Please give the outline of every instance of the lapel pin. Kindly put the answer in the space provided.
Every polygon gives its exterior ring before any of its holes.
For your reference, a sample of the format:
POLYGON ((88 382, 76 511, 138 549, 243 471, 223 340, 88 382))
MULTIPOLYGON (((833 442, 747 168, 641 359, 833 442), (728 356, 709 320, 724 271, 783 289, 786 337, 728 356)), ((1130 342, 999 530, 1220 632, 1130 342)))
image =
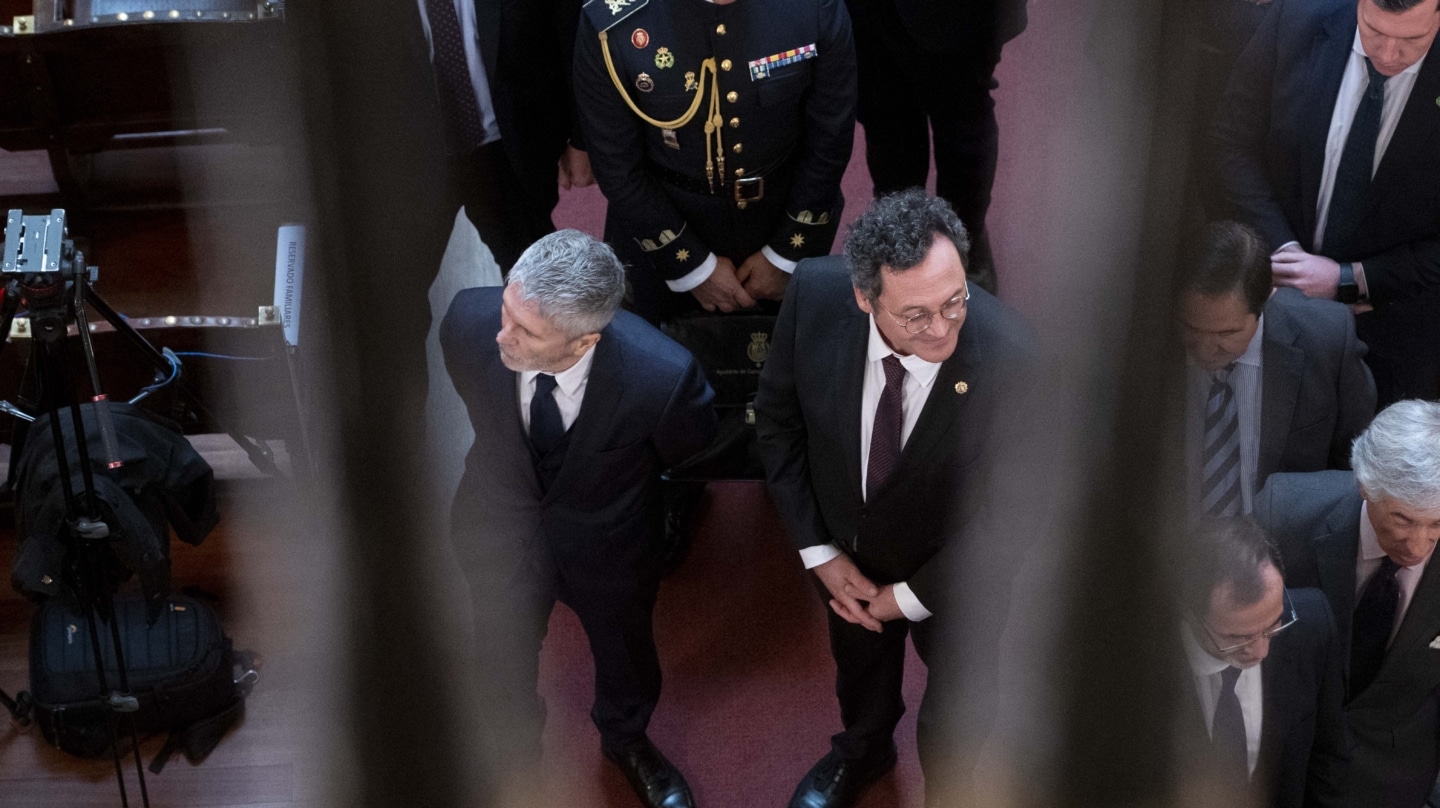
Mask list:
POLYGON ((958 381, 954 388, 957 394, 963 395, 968 393, 969 387, 968 383, 964 381, 958 381))
POLYGON ((1433 649, 1440 650, 1440 636, 1439 635, 1429 643, 1429 648, 1433 649))

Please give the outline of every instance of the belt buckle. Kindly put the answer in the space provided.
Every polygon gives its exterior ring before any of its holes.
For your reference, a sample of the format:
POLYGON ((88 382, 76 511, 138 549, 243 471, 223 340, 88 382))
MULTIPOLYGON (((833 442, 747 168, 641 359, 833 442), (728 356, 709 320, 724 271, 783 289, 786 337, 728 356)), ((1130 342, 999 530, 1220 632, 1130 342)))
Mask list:
POLYGON ((764 177, 742 177, 735 180, 732 187, 733 200, 738 208, 743 210, 749 202, 758 201, 764 198, 764 177), (751 186, 755 186, 756 192, 753 196, 748 196, 743 193, 743 189, 751 186))

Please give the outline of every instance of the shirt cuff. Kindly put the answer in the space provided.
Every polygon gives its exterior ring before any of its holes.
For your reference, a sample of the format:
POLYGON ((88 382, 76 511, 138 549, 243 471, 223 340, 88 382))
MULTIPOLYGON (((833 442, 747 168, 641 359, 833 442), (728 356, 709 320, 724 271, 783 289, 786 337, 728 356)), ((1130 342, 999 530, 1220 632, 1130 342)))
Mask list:
POLYGON ((1280 252, 1285 250, 1290 247, 1300 247, 1300 243, 1296 240, 1292 240, 1287 242, 1274 250, 1271 254, 1272 257, 1280 252))
POLYGON ((798 261, 789 260, 782 257, 769 246, 765 245, 760 249, 763 256, 779 269, 787 273, 792 273, 797 265, 798 261))
POLYGON ((1354 279, 1358 289, 1359 298, 1362 302, 1369 298, 1368 285, 1365 276, 1363 264, 1359 262, 1352 262, 1352 270, 1354 279))
POLYGON ((816 545, 799 550, 806 570, 812 569, 838 557, 842 554, 840 550, 833 544, 816 545))
POLYGON ((718 263, 716 255, 712 252, 705 260, 693 270, 680 278, 666 281, 666 285, 674 292, 679 293, 689 292, 703 283, 710 277, 718 263))
POLYGON ((907 619, 913 622, 922 621, 932 616, 931 612, 922 605, 906 582, 900 582, 893 585, 893 590, 898 607, 907 619))

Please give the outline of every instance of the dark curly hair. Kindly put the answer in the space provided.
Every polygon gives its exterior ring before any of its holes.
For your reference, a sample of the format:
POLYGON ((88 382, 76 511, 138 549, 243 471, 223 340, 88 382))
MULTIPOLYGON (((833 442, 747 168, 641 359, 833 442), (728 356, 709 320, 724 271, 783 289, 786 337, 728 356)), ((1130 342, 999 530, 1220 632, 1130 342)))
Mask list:
POLYGON ((969 237, 965 228, 946 200, 930 196, 922 189, 917 187, 879 198, 852 225, 845 240, 844 251, 848 261, 852 284, 873 302, 882 294, 882 268, 898 273, 913 268, 925 259, 937 235, 945 235, 955 247, 963 264, 968 261, 969 237))

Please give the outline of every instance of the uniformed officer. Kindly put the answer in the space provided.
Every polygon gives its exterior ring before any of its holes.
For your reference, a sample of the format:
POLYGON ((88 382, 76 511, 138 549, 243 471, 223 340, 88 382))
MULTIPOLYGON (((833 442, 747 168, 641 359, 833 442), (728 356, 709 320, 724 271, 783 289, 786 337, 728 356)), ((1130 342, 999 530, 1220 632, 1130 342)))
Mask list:
POLYGON ((850 21, 842 0, 589 0, 577 34, 574 83, 579 116, 596 179, 609 201, 605 236, 631 268, 635 309, 654 321, 695 308, 728 311, 782 298, 790 272, 800 259, 829 254, 843 205, 840 183, 852 149, 857 89, 850 21))

